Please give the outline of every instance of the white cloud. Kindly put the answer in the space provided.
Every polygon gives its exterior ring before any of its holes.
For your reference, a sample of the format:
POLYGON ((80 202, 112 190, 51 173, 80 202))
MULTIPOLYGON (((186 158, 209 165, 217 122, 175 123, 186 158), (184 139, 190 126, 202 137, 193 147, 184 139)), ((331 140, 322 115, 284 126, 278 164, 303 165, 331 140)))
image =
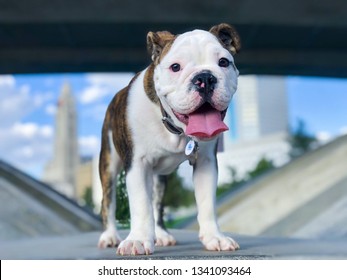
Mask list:
POLYGON ((320 131, 316 133, 316 138, 320 144, 324 144, 332 140, 333 138, 332 134, 326 131, 320 131))
POLYGON ((32 158, 35 152, 32 146, 25 146, 17 150, 18 154, 19 152, 19 156, 29 159, 32 158))
POLYGON ((37 123, 25 121, 25 119, 29 114, 45 105, 45 103, 53 98, 52 93, 37 93, 33 94, 29 85, 17 86, 15 77, 8 75, 0 75, 0 96, 1 100, 0 105, 0 157, 4 160, 15 166, 28 172, 41 169, 51 156, 53 145, 53 127, 49 125, 41 125, 37 123))
POLYGON ((54 133, 53 131, 53 127, 48 125, 44 125, 40 127, 39 132, 40 130, 40 135, 42 135, 42 137, 48 138, 48 139, 53 137, 54 133))
POLYGON ((91 135, 87 136, 83 136, 78 139, 80 154, 83 155, 95 155, 99 153, 100 149, 100 138, 94 135, 91 135))
MULTIPOLYGON (((4 128, 0 128, 0 137, 1 141, 0 150, 0 157, 4 160, 27 172, 31 172, 31 170, 38 170, 44 166, 51 156, 53 148, 53 127, 45 125, 41 126, 35 123, 25 123, 17 122, 11 126, 4 128)), ((30 173, 33 175, 39 176, 41 174, 36 174, 30 173)))
POLYGON ((28 91, 28 87, 23 88, 16 88, 14 78, 11 79, 9 76, 0 76, 0 96, 1 100, 0 105, 0 127, 3 127, 9 125, 25 116, 27 114, 32 110, 32 101, 28 91))
POLYGON ((43 125, 41 126, 35 123, 23 123, 17 122, 10 127, 4 128, 0 128, 0 138, 3 140, 0 149, 5 150, 0 154, 5 154, 10 151, 18 148, 18 146, 23 146, 31 143, 35 145, 36 144, 51 142, 53 138, 53 127, 48 125, 43 125))
POLYGON ((32 98, 32 103, 34 104, 35 108, 38 108, 44 105, 48 102, 52 101, 54 98, 54 94, 51 92, 39 92, 41 93, 37 93, 33 95, 32 94, 31 100, 32 98))
POLYGON ((46 105, 45 110, 46 114, 47 114, 51 116, 55 116, 57 110, 57 106, 55 104, 51 103, 51 104, 46 105))
POLYGON ((87 74, 87 81, 92 84, 105 85, 109 86, 117 90, 121 89, 122 88, 128 84, 135 74, 131 73, 93 73, 91 74, 87 74))
POLYGON ((101 129, 102 123, 105 117, 106 109, 107 111, 108 104, 104 103, 100 104, 96 104, 92 106, 85 108, 84 109, 81 115, 83 118, 88 119, 92 118, 93 119, 100 123, 100 127, 99 131, 101 129))
POLYGON ((82 92, 81 99, 80 99, 83 104, 87 104, 92 103, 103 98, 104 97, 110 94, 110 92, 108 88, 104 86, 100 85, 91 85, 82 92))
POLYGON ((99 73, 97 74, 87 74, 86 77, 87 82, 89 85, 82 91, 81 95, 80 100, 82 104, 88 104, 103 100, 104 97, 108 96, 112 96, 127 85, 133 77, 132 73, 99 73))
POLYGON ((13 132, 15 136, 29 139, 34 137, 34 136, 38 134, 38 132, 39 128, 37 124, 33 123, 15 123, 12 128, 12 132, 13 132))
POLYGON ((347 135, 347 126, 344 126, 340 128, 339 131, 340 135, 347 135))
POLYGON ((11 125, 14 123, 19 121, 25 117, 32 112, 38 109, 43 106, 49 101, 53 99, 53 93, 49 92, 41 93, 37 93, 33 94, 29 85, 17 86, 16 82, 14 77, 9 75, 0 75, 0 96, 1 100, 0 105, 0 127, 3 127, 11 125))
POLYGON ((52 138, 53 136, 53 129, 51 126, 47 125, 39 126, 38 124, 29 122, 30 123, 19 123, 17 122, 11 127, 7 130, 7 135, 10 136, 16 137, 19 139, 25 139, 46 138, 52 138))
POLYGON ((14 87, 15 83, 15 80, 13 76, 11 75, 1 75, 0 78, 0 88, 4 88, 8 87, 10 88, 14 87))

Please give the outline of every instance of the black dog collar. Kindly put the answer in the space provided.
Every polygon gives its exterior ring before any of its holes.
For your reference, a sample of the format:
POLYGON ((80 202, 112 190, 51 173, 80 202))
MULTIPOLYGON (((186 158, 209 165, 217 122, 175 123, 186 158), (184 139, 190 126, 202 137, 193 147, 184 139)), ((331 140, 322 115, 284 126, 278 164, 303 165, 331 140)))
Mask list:
POLYGON ((160 104, 162 115, 162 121, 164 125, 167 129, 170 132, 174 134, 180 135, 184 134, 183 130, 175 125, 172 119, 165 110, 162 105, 161 102, 159 102, 160 104))

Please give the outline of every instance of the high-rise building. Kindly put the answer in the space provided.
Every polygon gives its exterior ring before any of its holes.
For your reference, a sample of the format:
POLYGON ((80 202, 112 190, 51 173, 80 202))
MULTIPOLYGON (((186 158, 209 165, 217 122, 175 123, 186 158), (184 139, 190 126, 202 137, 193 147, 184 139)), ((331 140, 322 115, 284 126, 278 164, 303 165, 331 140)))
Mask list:
POLYGON ((256 76, 250 75, 248 76, 240 76, 238 90, 232 102, 232 109, 229 115, 230 130, 232 134, 232 139, 236 141, 251 141, 270 134, 281 132, 286 132, 288 127, 288 118, 287 97, 286 82, 284 77, 276 76, 256 76))
POLYGON ((71 198, 76 198, 76 173, 79 163, 79 157, 77 141, 77 116, 75 102, 70 85, 66 82, 62 88, 58 101, 55 122, 55 129, 53 158, 47 165, 44 172, 43 180, 50 184, 58 191, 71 198))
POLYGON ((247 172, 251 171, 262 158, 272 161, 275 166, 280 166, 289 161, 288 127, 289 122, 288 115, 287 96, 286 81, 285 77, 275 76, 250 76, 239 76, 239 82, 238 89, 232 101, 226 118, 230 129, 229 132, 224 133, 224 152, 218 154, 219 170, 219 183, 226 183, 232 181, 230 169, 234 169, 238 175, 238 179, 247 177, 247 172))

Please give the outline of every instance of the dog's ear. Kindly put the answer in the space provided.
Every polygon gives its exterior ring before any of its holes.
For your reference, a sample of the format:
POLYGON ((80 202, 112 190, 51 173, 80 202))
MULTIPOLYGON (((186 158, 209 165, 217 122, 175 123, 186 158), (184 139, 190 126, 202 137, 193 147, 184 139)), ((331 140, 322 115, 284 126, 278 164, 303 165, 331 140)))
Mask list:
POLYGON ((240 51, 241 47, 241 43, 240 38, 237 32, 234 27, 233 27, 228 24, 223 23, 212 27, 209 31, 211 33, 216 36, 224 47, 228 50, 234 55, 240 51))
POLYGON ((149 32, 147 35, 147 47, 148 51, 151 56, 153 62, 158 63, 161 56, 165 47, 170 44, 172 44, 176 36, 167 31, 161 31, 159 32, 149 32))

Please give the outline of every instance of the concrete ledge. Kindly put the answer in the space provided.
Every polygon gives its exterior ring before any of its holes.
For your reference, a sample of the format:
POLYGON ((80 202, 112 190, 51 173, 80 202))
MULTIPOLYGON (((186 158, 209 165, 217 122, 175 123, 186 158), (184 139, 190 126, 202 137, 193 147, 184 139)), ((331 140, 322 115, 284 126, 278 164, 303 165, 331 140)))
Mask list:
MULTIPOLYGON (((205 251, 198 239, 198 233, 194 231, 176 230, 172 230, 173 235, 177 238, 178 244, 172 247, 157 247, 154 255, 135 257, 132 256, 124 257, 116 255, 114 248, 104 249, 105 250, 98 249, 96 245, 99 237, 100 232, 92 232, 68 236, 28 239, 0 243, 0 259, 89 259, 93 260, 104 259, 183 259, 269 259, 347 259, 347 243, 345 239, 333 240, 313 240, 281 238, 255 237, 236 235, 231 235, 240 243, 241 249, 235 252, 213 252, 205 251)), ((122 230, 120 235, 124 238, 128 232, 122 230)))
MULTIPOLYGON (((48 185, 35 179, 29 175, 1 160, 0 161, 0 194, 4 200, 7 197, 5 201, 1 201, 1 208, 6 219, 15 215, 17 219, 23 215, 23 210, 18 207, 13 207, 17 204, 21 204, 27 208, 28 213, 35 212, 34 218, 43 220, 48 219, 45 215, 49 212, 57 218, 53 222, 56 226, 49 226, 45 225, 47 232, 51 231, 54 227, 63 229, 63 224, 67 224, 76 231, 88 232, 102 229, 102 225, 100 217, 89 210, 80 206, 74 201, 61 194, 48 185), (17 194, 8 195, 10 191, 17 194), (34 210, 38 207, 43 211, 34 210), (12 213, 9 212, 9 208, 12 208, 12 213)), ((38 228, 37 221, 25 220, 24 218, 23 221, 19 220, 15 223, 26 223, 26 227, 31 228, 31 232, 36 233, 38 228)), ((3 229, 4 233, 9 227, 9 223, 3 229)), ((21 235, 20 227, 16 227, 21 235)), ((0 224, 3 222, 0 218, 0 224)))

